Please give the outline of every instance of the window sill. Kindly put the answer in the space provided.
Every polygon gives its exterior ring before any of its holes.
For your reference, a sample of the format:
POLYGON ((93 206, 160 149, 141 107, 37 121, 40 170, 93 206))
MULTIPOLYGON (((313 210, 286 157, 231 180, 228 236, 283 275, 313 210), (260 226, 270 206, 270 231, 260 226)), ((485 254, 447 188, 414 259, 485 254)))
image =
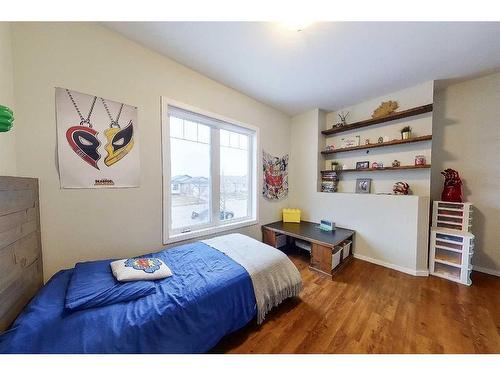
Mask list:
POLYGON ((215 227, 197 230, 191 232, 174 235, 172 235, 167 239, 164 240, 164 245, 172 244, 178 242, 201 237, 204 237, 223 232, 240 228, 252 226, 258 224, 258 220, 254 219, 250 219, 231 223, 215 227))

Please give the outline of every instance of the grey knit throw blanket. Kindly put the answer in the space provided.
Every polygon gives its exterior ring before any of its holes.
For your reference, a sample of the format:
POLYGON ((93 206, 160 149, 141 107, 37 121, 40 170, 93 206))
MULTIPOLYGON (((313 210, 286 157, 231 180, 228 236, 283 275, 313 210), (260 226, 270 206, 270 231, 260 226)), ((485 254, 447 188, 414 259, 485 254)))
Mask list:
POLYGON ((295 266, 284 253, 274 248, 247 236, 240 234, 231 234, 201 241, 209 246, 225 254, 246 269, 251 278, 255 295, 257 306, 257 323, 260 324, 264 321, 266 315, 273 307, 277 306, 284 300, 289 297, 298 296, 302 288, 302 282, 300 274, 295 266))

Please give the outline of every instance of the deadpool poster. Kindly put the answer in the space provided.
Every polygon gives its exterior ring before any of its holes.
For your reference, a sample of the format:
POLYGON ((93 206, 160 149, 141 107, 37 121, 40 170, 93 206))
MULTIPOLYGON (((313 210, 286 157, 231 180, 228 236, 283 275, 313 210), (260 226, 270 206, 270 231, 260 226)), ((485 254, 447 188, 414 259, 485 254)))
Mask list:
POLYGON ((263 197, 269 200, 279 200, 287 197, 288 193, 288 155, 281 157, 275 157, 263 151, 263 197))
POLYGON ((140 168, 138 138, 137 108, 129 105, 100 97, 96 95, 90 95, 63 88, 56 88, 57 141, 58 163, 61 188, 103 188, 138 187, 140 183, 140 168))

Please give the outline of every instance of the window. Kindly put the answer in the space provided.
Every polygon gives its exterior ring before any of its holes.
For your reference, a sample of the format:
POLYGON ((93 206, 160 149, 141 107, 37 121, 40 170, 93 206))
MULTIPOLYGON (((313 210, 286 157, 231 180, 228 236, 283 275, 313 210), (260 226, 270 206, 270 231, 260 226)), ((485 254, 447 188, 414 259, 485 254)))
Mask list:
POLYGON ((220 119, 197 110, 193 111, 167 104, 164 106, 163 137, 164 199, 164 243, 190 238, 231 228, 256 223, 256 149, 257 137, 256 130, 244 125, 220 119))

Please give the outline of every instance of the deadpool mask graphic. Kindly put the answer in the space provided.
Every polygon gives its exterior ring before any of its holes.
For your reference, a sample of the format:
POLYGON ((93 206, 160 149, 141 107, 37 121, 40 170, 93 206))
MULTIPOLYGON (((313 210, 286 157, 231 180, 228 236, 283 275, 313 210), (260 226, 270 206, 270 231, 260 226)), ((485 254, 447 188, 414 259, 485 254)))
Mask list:
POLYGON ((86 162, 95 168, 99 169, 97 162, 101 157, 97 150, 100 145, 100 143, 97 137, 98 132, 90 127, 80 125, 71 127, 66 132, 66 137, 69 144, 73 151, 86 162))
POLYGON ((128 125, 124 128, 113 127, 105 130, 104 133, 106 137, 108 142, 105 147, 107 154, 106 158, 104 160, 105 165, 109 167, 117 162, 127 155, 133 147, 134 143, 133 136, 133 125, 132 121, 129 121, 128 125))

